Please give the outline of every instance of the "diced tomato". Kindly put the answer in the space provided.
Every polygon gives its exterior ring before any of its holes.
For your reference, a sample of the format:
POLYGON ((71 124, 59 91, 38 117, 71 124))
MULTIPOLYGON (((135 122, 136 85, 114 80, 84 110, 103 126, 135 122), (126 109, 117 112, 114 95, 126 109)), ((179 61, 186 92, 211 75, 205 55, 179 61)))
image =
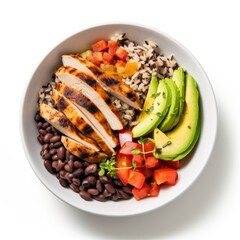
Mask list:
POLYGON ((140 172, 132 170, 130 170, 130 174, 128 179, 128 183, 136 188, 140 189, 140 187, 141 189, 145 181, 145 176, 140 172))
POLYGON ((144 165, 144 161, 143 156, 142 154, 135 154, 134 156, 133 154, 132 162, 136 162, 137 167, 143 166, 144 165))
POLYGON ((171 168, 175 169, 179 169, 181 166, 180 165, 180 161, 179 160, 177 161, 164 161, 164 165, 171 168))
POLYGON ((117 58, 118 59, 124 61, 126 61, 127 55, 128 57, 128 52, 123 48, 122 47, 118 47, 115 53, 115 55, 117 58))
POLYGON ((120 130, 119 133, 119 139, 121 148, 123 146, 125 142, 130 141, 128 142, 132 142, 133 138, 132 136, 132 132, 131 130, 123 129, 124 130, 120 130))
POLYGON ((92 48, 94 52, 98 52, 106 50, 108 47, 108 45, 106 41, 105 40, 101 40, 97 42, 93 44, 92 43, 92 48))
POLYGON ((131 158, 128 156, 120 154, 118 154, 116 159, 117 161, 116 167, 119 168, 126 168, 128 169, 118 169, 117 171, 117 175, 121 182, 126 186, 128 183, 128 179, 129 177, 132 164, 131 158), (127 168, 128 166, 129 168, 127 168))
POLYGON ((103 53, 101 52, 93 52, 91 57, 89 59, 92 63, 98 66, 100 66, 101 62, 102 64, 103 58, 103 53))
POLYGON ((176 170, 171 168, 159 168, 153 171, 153 177, 159 186, 161 184, 171 185, 175 185, 178 178, 178 174, 176 170))
POLYGON ((144 167, 140 167, 142 168, 138 168, 134 171, 137 171, 142 172, 140 173, 144 174, 145 178, 148 179, 152 177, 153 169, 144 167))
POLYGON ((160 189, 160 185, 158 185, 154 179, 152 179, 149 184, 150 188, 150 192, 149 195, 153 197, 157 197, 159 195, 160 189))
POLYGON ((116 51, 117 50, 119 46, 118 42, 114 41, 109 41, 108 44, 108 53, 113 56, 115 55, 116 51))
POLYGON ((144 151, 146 152, 150 152, 152 153, 148 153, 144 155, 147 157, 153 157, 153 155, 152 151, 155 149, 155 143, 152 141, 150 140, 144 144, 144 151))
POLYGON ((104 52, 103 55, 103 63, 106 64, 113 64, 114 57, 115 56, 108 53, 109 52, 104 52))
POLYGON ((154 157, 147 157, 145 161, 146 168, 154 168, 158 166, 159 164, 159 160, 154 157))
POLYGON ((141 189, 135 188, 132 189, 132 193, 134 197, 136 200, 140 200, 147 197, 148 195, 149 197, 150 189, 150 188, 148 184, 146 183, 144 183, 141 189))
POLYGON ((119 46, 118 42, 117 41, 109 40, 108 42, 108 46, 107 44, 108 48, 118 48, 119 46))
POLYGON ((127 143, 126 141, 120 150, 119 153, 127 155, 133 155, 132 150, 135 149, 140 149, 140 151, 142 150, 142 146, 140 144, 133 142, 127 141, 127 143))

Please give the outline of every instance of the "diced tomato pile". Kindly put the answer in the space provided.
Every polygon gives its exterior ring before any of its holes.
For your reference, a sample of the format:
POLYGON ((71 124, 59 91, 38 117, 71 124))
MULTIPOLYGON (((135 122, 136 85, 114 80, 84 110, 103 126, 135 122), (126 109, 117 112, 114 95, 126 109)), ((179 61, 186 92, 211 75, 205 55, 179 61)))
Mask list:
POLYGON ((120 46, 118 42, 116 41, 108 40, 110 41, 101 40, 91 45, 91 50, 85 51, 87 52, 82 53, 82 56, 90 61, 94 64, 102 68, 103 70, 112 74, 116 74, 116 73, 124 77, 129 77, 136 73, 138 69, 138 63, 136 62, 130 62, 127 60, 128 54, 127 50, 120 46))
POLYGON ((161 186, 165 185, 172 186, 176 184, 178 178, 178 174, 176 169, 180 168, 180 161, 162 161, 154 157, 153 152, 155 148, 154 142, 150 139, 145 142, 141 144, 133 140, 131 131, 127 130, 122 130, 119 132, 119 136, 121 147, 116 157, 117 163, 117 176, 125 186, 129 184, 133 186, 132 193, 136 200, 140 200, 147 197, 157 197, 159 194, 161 186))

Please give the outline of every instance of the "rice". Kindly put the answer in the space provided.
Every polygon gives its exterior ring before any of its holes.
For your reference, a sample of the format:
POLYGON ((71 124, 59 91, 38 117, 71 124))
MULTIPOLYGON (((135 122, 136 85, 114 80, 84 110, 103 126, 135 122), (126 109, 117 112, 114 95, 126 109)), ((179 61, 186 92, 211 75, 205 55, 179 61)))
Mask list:
MULTIPOLYGON (((138 61, 138 71, 130 78, 123 78, 123 81, 127 84, 138 94, 141 104, 143 104, 147 93, 152 76, 157 76, 159 80, 167 77, 171 77, 175 68, 177 68, 177 62, 175 58, 171 55, 167 57, 163 55, 158 47, 154 42, 150 41, 145 41, 142 46, 126 38, 124 34, 115 33, 111 38, 111 40, 118 41, 121 47, 122 47, 128 51, 128 61, 138 61)), ((130 128, 137 124, 136 120, 139 112, 129 105, 127 108, 123 107, 125 103, 122 102, 114 97, 111 98, 113 102, 120 113, 126 128, 130 128)))

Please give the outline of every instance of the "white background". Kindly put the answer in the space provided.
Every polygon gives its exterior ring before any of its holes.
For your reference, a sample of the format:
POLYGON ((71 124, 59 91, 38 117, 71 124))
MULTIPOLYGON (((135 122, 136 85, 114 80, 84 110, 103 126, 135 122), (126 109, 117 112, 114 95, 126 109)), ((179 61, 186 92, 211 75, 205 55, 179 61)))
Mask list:
POLYGON ((0 66, 1 70, 0 81, 0 127, 1 131, 0 210, 0 218, 1 224, 0 239, 68 239, 196 239, 240 239, 239 223, 240 219, 240 178, 239 139, 240 129, 239 125, 240 85, 239 73, 240 59, 240 43, 239 26, 240 18, 238 2, 233 0, 223 1, 195 1, 189 0, 173 1, 133 0, 109 1, 105 0, 51 1, 14 1, 8 0, 1 3, 0 10, 0 66), (33 172, 26 158, 21 145, 19 130, 19 109, 24 89, 38 65, 48 52, 64 39, 89 26, 101 23, 122 21, 148 25, 158 29, 172 36, 189 49, 202 65, 208 75, 214 90, 218 106, 218 118, 219 126, 216 144, 211 157, 204 171, 190 189, 173 202, 151 213, 127 218, 113 218, 97 216, 79 211, 53 196, 41 183, 33 172))

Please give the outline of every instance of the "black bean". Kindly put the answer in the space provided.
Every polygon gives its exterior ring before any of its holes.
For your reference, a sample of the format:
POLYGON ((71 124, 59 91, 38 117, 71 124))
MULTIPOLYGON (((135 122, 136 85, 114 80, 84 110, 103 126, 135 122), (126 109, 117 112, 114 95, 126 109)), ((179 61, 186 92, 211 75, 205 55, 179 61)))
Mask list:
POLYGON ((94 196, 94 199, 98 201, 102 202, 106 201, 106 199, 103 194, 101 194, 97 196, 94 196))
POLYGON ((58 164, 57 161, 53 161, 52 163, 52 167, 56 169, 58 164))
POLYGON ((45 128, 46 132, 51 133, 53 132, 52 126, 47 127, 46 130, 45 128))
POLYGON ((40 129, 42 127, 43 123, 42 122, 38 122, 37 124, 37 128, 40 129))
POLYGON ((96 183, 96 177, 91 175, 90 175, 86 177, 86 179, 91 185, 95 185, 96 183))
POLYGON ((122 199, 127 200, 131 198, 131 195, 127 194, 127 193, 120 189, 117 190, 117 191, 122 199))
POLYGON ((79 187, 72 183, 72 184, 69 185, 69 186, 73 191, 78 193, 80 191, 79 188, 79 187))
POLYGON ((112 194, 105 189, 104 188, 103 194, 106 198, 111 196, 112 194))
POLYGON ((66 151, 66 158, 68 161, 71 154, 67 149, 66 151))
POLYGON ((118 187, 123 187, 124 186, 122 182, 119 180, 118 179, 114 179, 113 182, 114 185, 118 187))
POLYGON ((56 171, 58 171, 58 172, 62 170, 65 164, 65 163, 60 160, 58 160, 57 163, 56 171))
MULTIPOLYGON (((54 161, 58 160, 58 158, 57 154, 56 154, 52 156, 52 160, 54 161)), ((52 150, 52 149, 51 148, 51 150, 52 150)))
POLYGON ((66 179, 66 171, 64 170, 60 170, 60 172, 59 173, 61 178, 66 179))
POLYGON ((57 150, 54 148, 53 148, 49 150, 49 152, 52 156, 53 155, 57 153, 57 150))
POLYGON ((51 158, 51 154, 49 153, 47 149, 45 149, 42 153, 42 158, 45 159, 49 160, 51 158))
POLYGON ((42 125, 42 129, 45 129, 51 125, 47 122, 44 122, 42 125))
POLYGON ((115 188, 114 187, 114 186, 109 183, 105 183, 107 184, 104 184, 105 189, 110 193, 112 193, 112 194, 116 192, 115 188))
POLYGON ((65 157, 66 151, 64 147, 63 146, 59 148, 58 147, 57 153, 58 159, 63 160, 65 157))
POLYGON ((87 174, 88 176, 88 174, 97 172, 97 164, 90 164, 90 165, 86 167, 84 172, 86 176, 87 174))
POLYGON ((73 178, 72 174, 68 172, 66 172, 65 176, 66 180, 70 183, 72 182, 72 178, 73 178))
POLYGON ((128 186, 124 186, 122 189, 125 193, 132 194, 132 189, 134 188, 130 185, 126 185, 128 186))
POLYGON ((47 133, 44 137, 43 139, 45 143, 49 143, 51 138, 53 135, 52 133, 47 133))
POLYGON ((70 154, 69 159, 70 160, 75 161, 76 157, 72 154, 70 154))
POLYGON ((81 184, 81 180, 78 178, 72 178, 72 183, 77 186, 79 187, 81 184))
POLYGON ((47 132, 43 129, 39 129, 38 131, 40 135, 44 135, 42 136, 46 135, 47 132))
POLYGON ((65 164, 64 169, 68 172, 72 173, 74 171, 74 167, 72 162, 68 161, 68 162, 69 163, 65 164))
POLYGON ((120 198, 116 195, 113 195, 109 197, 111 200, 116 201, 120 198))
POLYGON ((77 168, 83 168, 83 164, 79 161, 74 161, 74 167, 77 168))
POLYGON ((78 178, 83 175, 83 169, 82 168, 78 168, 73 172, 73 176, 76 178, 78 178))
POLYGON ((51 174, 55 173, 54 169, 53 169, 51 161, 47 160, 44 160, 44 165, 48 172, 53 173, 51 174))
POLYGON ((48 149, 49 145, 50 144, 46 143, 44 145, 43 143, 42 150, 48 149))
POLYGON ((86 191, 93 196, 97 196, 99 193, 99 191, 97 189, 91 188, 86 191))
MULTIPOLYGON (((56 148, 58 148, 62 146, 63 145, 62 142, 55 142, 57 143, 53 143, 53 147, 56 148)), ((51 141, 51 140, 50 139, 50 141, 51 141)))
POLYGON ((54 144, 52 143, 49 144, 49 149, 53 149, 54 148, 54 144))
POLYGON ((87 192, 83 190, 82 189, 79 193, 79 194, 84 200, 88 201, 92 200, 92 199, 91 195, 87 192))
POLYGON ((87 188, 91 186, 91 185, 85 178, 82 182, 82 186, 85 188, 87 188))
POLYGON ((61 136, 57 135, 56 135, 54 136, 50 139, 51 144, 52 143, 60 142, 61 138, 61 136))
POLYGON ((44 143, 44 142, 43 138, 40 134, 37 138, 40 144, 43 145, 44 143))
POLYGON ((65 179, 61 178, 60 177, 59 182, 61 185, 62 186, 66 188, 67 186, 68 188, 68 183, 65 179))
POLYGON ((100 180, 98 179, 96 182, 96 189, 100 192, 104 191, 103 190, 103 186, 100 180))
POLYGON ((35 116, 35 118, 34 118, 36 122, 40 121, 42 119, 40 115, 39 111, 38 111, 35 116))
POLYGON ((103 183, 109 183, 110 182, 108 177, 106 176, 102 176, 99 178, 101 182, 101 183, 105 184, 103 183))

